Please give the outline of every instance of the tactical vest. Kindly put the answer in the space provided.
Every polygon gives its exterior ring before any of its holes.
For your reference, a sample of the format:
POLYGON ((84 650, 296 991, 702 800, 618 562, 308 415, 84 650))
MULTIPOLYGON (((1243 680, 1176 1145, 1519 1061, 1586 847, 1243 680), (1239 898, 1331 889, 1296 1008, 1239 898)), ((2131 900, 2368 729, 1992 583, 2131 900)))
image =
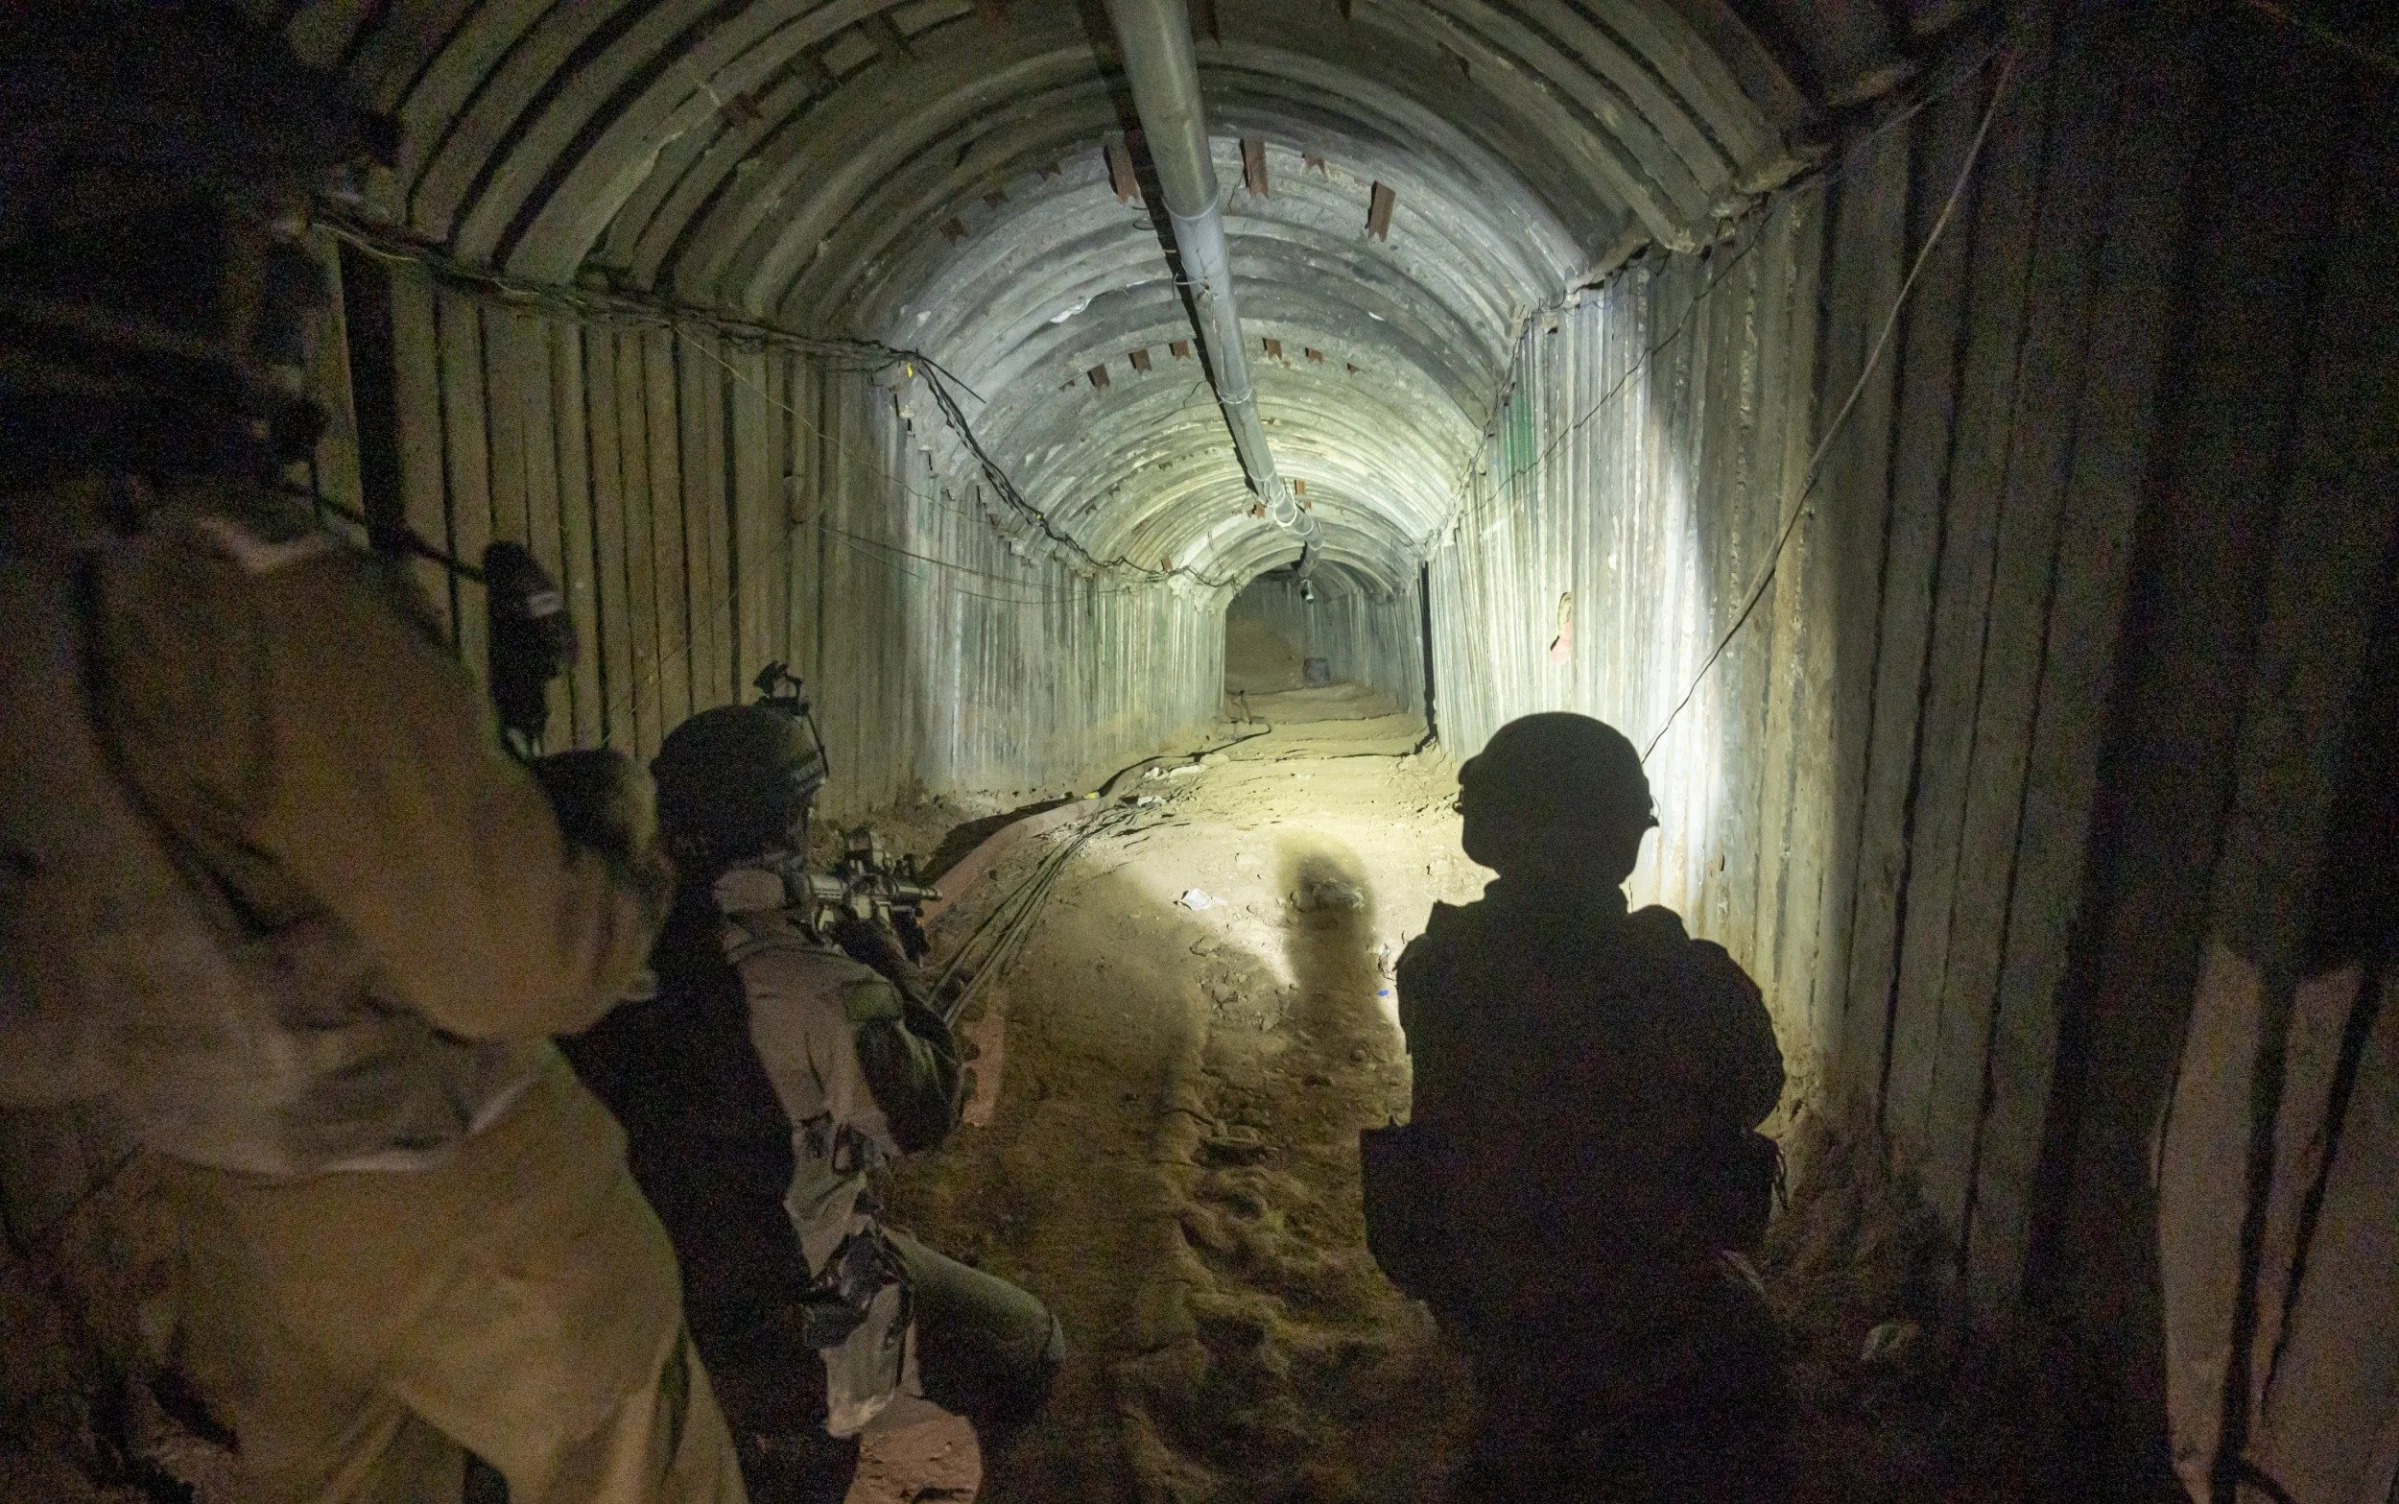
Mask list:
POLYGON ((546 1043, 458 1040, 389 992, 355 938, 312 897, 269 873, 229 881, 225 861, 151 819, 119 777, 90 705, 108 689, 90 646, 111 570, 149 562, 152 550, 214 548, 254 575, 296 565, 336 546, 317 533, 272 542, 219 515, 200 515, 157 535, 17 551, 0 559, 0 681, 11 688, 12 712, 0 722, 0 1108, 112 1099, 134 1143, 190 1163, 284 1179, 337 1170, 418 1170, 440 1162, 468 1135, 500 1115, 548 1056, 546 1043))

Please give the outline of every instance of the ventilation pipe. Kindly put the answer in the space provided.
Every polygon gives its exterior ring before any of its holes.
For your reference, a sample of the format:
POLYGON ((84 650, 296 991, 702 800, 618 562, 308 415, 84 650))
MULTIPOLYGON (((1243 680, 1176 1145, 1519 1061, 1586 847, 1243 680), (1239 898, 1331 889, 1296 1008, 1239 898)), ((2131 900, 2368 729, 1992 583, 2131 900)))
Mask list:
POLYGON ((1257 412, 1230 269, 1217 181, 1212 163, 1186 0, 1105 0, 1151 156, 1158 172, 1178 255, 1187 279, 1212 383, 1249 484, 1264 503, 1268 517, 1304 540, 1299 569, 1304 573, 1314 563, 1316 525, 1279 477, 1257 412))

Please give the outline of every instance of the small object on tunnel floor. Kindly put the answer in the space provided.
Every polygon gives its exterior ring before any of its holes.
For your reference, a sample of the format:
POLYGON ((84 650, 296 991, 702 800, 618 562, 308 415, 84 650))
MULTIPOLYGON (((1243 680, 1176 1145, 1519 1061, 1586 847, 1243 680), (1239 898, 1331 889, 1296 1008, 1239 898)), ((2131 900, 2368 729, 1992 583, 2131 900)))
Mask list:
POLYGON ((1195 911, 1205 910, 1215 906, 1216 900, 1203 890, 1192 888, 1184 891, 1176 901, 1182 907, 1195 911))

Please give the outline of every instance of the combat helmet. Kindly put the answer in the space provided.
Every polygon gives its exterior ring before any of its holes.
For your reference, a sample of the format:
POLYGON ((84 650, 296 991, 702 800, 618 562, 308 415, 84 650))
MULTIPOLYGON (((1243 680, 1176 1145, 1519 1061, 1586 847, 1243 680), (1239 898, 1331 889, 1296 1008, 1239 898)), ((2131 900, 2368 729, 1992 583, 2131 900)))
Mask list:
POLYGON ((1500 728, 1460 770, 1460 809, 1467 822, 1465 837, 1468 855, 1502 870, 1527 859, 1549 864, 1624 852, 1629 872, 1629 852, 1643 832, 1657 824, 1650 787, 1638 751, 1618 730, 1594 718, 1569 712, 1545 712, 1521 717, 1500 728))
POLYGON ((752 704, 722 706, 693 715, 668 735, 651 765, 659 825, 679 870, 689 878, 705 878, 729 865, 792 840, 829 771, 825 750, 803 702, 771 698, 752 704))

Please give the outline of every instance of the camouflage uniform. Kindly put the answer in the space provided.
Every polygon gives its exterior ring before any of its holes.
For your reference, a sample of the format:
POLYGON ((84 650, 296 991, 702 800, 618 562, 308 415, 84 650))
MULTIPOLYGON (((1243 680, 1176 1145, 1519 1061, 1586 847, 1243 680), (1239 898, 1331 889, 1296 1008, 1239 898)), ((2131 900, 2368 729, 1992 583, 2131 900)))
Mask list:
POLYGON ((85 594, 90 718, 114 766, 225 941, 242 984, 212 998, 148 998, 131 1015, 116 1101, 179 1214, 190 1267, 176 1356, 238 1440, 248 1496, 262 1501, 457 1498, 469 1447, 506 1476, 514 1500, 740 1500, 727 1434, 681 1324, 671 1250, 626 1170, 620 1133, 544 1037, 590 1024, 637 969, 660 907, 659 882, 566 843, 539 788, 501 749, 475 685, 373 563, 334 545, 256 485, 223 478, 168 488, 141 534, 94 550, 85 594))
POLYGON ((970 1418, 987 1450, 1037 1410, 1064 1350, 1058 1323, 1030 1294, 948 1258, 883 1225, 867 1178, 880 1163, 940 1143, 958 1122, 960 1073, 948 1028, 882 976, 807 932, 788 909, 783 878, 771 859, 733 865, 704 890, 687 890, 657 949, 658 997, 625 1007, 568 1047, 577 1067, 626 1122, 636 1171, 678 1246, 695 1336, 721 1388, 755 1491, 776 1499, 839 1499, 847 1488, 862 1430, 929 1414, 926 1401, 970 1418))

